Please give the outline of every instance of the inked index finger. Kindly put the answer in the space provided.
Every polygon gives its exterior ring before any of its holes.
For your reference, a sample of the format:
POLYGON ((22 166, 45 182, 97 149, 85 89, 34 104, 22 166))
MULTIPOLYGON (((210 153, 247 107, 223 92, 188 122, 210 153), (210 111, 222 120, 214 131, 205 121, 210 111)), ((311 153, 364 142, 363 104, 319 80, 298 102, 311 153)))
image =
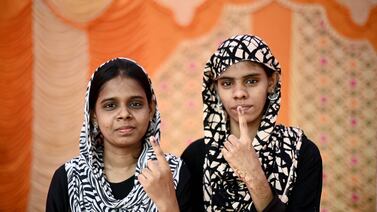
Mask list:
POLYGON ((245 119, 243 108, 240 106, 237 107, 239 123, 240 135, 240 139, 244 138, 248 138, 249 137, 248 132, 248 128, 246 118, 245 119))
POLYGON ((154 152, 155 152, 157 159, 157 161, 162 162, 163 160, 166 164, 166 161, 164 153, 160 147, 157 143, 156 138, 152 136, 151 138, 150 136, 150 142, 152 146, 154 152))

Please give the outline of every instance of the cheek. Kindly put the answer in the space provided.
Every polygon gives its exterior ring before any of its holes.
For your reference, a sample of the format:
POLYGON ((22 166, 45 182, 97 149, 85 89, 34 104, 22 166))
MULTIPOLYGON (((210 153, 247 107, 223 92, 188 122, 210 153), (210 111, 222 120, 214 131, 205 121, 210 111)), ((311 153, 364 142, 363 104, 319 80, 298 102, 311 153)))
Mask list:
POLYGON ((218 97, 219 99, 225 108, 227 108, 229 105, 229 99, 232 100, 230 93, 224 92, 219 92, 218 95, 217 99, 218 97))
POLYGON ((107 117, 101 117, 101 116, 97 118, 97 120, 99 127, 102 130, 100 131, 105 131, 106 129, 110 127, 111 123, 107 117))
POLYGON ((115 114, 107 111, 108 112, 101 111, 97 111, 96 114, 96 119, 99 126, 102 132, 103 131, 107 129, 112 127, 112 125, 114 118, 115 114))
POLYGON ((138 121, 140 125, 142 125, 143 128, 147 128, 152 116, 149 110, 144 110, 146 111, 140 111, 140 113, 135 114, 135 117, 138 121))
POLYGON ((231 105, 232 106, 230 101, 227 101, 227 98, 221 97, 220 98, 221 102, 223 106, 223 107, 228 114, 231 112, 230 109, 231 105))
POLYGON ((267 94, 263 93, 262 93, 258 96, 258 100, 255 100, 259 103, 257 103, 256 112, 259 116, 260 115, 264 112, 264 110, 267 100, 267 94))
POLYGON ((265 104, 267 99, 267 92, 264 90, 260 90, 260 92, 256 93, 256 95, 254 97, 254 101, 257 102, 259 107, 264 107, 265 104))
POLYGON ((266 102, 268 93, 265 91, 266 92, 261 92, 260 97, 259 97, 261 102, 264 104, 266 102))
POLYGON ((144 117, 144 119, 138 119, 140 120, 139 123, 141 131, 139 132, 143 135, 145 135, 147 132, 149 125, 149 119, 150 121, 149 117, 144 117))
POLYGON ((221 99, 221 100, 223 107, 223 108, 226 113, 228 117, 229 118, 238 120, 238 114, 231 110, 231 108, 233 105, 231 98, 230 100, 225 98, 226 99, 221 99))
POLYGON ((149 114, 145 116, 144 115, 143 124, 147 127, 148 126, 149 122, 151 119, 149 114))

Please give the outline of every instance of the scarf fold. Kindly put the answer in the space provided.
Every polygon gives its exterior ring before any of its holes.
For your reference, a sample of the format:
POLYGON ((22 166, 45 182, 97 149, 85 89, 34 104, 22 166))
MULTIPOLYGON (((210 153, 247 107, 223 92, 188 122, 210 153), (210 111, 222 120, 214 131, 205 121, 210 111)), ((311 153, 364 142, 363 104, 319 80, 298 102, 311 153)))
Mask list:
MULTIPOLYGON (((160 137, 160 114, 157 107, 156 97, 153 91, 151 82, 147 74, 142 67, 132 60, 125 58, 115 58, 106 62, 97 68, 96 71, 119 60, 124 60, 132 62, 139 66, 147 77, 151 86, 152 100, 155 106, 155 114, 149 124, 149 127, 144 138, 144 143, 142 151, 137 161, 135 174, 134 185, 131 191, 124 199, 118 200, 113 197, 109 182, 106 179, 104 172, 104 163, 103 159, 104 149, 103 145, 96 133, 91 130, 90 123, 89 100, 89 95, 94 73, 89 81, 85 96, 84 119, 80 135, 80 155, 64 164, 67 173, 69 201, 72 212, 79 211, 157 211, 156 206, 146 193, 137 178, 142 169, 146 167, 148 159, 157 159, 149 141, 150 136, 156 137, 159 143, 160 137)), ((179 173, 182 163, 180 159, 170 154, 166 154, 165 157, 170 166, 173 175, 174 185, 176 187, 179 180, 179 173)))
MULTIPOLYGON (((207 211, 249 211, 252 207, 253 203, 248 190, 245 184, 237 178, 234 172, 226 161, 221 153, 221 149, 226 139, 230 133, 227 115, 224 109, 214 86, 214 80, 231 65, 243 61, 249 61, 259 63, 276 72, 280 75, 281 71, 279 63, 265 42, 257 36, 245 35, 236 35, 226 40, 220 45, 215 53, 211 56, 204 69, 202 92, 204 116, 204 140, 206 147, 206 154, 204 164, 204 184, 203 188, 204 194, 204 204, 207 211)), ((300 149, 303 132, 297 128, 275 125, 280 107, 281 89, 280 76, 274 92, 277 97, 275 100, 267 100, 267 105, 265 110, 257 133, 251 144, 255 149, 267 178, 269 183, 282 202, 287 204, 289 196, 297 177, 296 173, 298 153, 300 149)))

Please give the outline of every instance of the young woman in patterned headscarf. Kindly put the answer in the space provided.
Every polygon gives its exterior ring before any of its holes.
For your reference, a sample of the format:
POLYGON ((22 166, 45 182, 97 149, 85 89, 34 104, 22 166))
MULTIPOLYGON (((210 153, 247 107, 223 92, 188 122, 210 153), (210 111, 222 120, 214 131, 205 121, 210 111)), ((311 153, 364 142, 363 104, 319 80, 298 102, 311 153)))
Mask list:
POLYGON ((193 143, 182 153, 182 158, 190 169, 193 180, 193 195, 196 211, 204 211, 319 211, 322 183, 322 163, 320 153, 315 144, 308 139, 301 129, 275 124, 280 106, 281 89, 280 74, 281 70, 278 62, 265 42, 256 36, 244 35, 237 35, 224 41, 207 62, 204 72, 202 92, 204 108, 204 138, 193 143))
POLYGON ((143 68, 133 61, 125 58, 117 58, 108 61, 98 68, 89 82, 85 98, 84 121, 80 137, 80 155, 67 162, 55 172, 50 187, 47 200, 46 211, 169 211, 187 211, 191 206, 189 202, 189 175, 187 167, 183 165, 181 160, 175 156, 163 153, 158 144, 160 136, 160 117, 155 96, 149 79, 143 68))

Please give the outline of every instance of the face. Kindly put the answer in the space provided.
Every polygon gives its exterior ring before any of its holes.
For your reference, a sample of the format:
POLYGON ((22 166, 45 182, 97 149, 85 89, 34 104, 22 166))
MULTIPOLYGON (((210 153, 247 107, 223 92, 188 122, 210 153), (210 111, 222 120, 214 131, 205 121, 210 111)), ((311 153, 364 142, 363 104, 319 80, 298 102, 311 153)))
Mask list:
POLYGON ((216 82, 216 89, 221 100, 229 117, 231 128, 238 125, 238 118, 237 107, 242 106, 249 128, 258 128, 261 120, 262 114, 268 93, 272 91, 274 87, 276 79, 275 75, 272 77, 268 77, 265 71, 261 65, 248 61, 242 61, 231 66, 219 76, 216 82))
POLYGON ((98 98, 95 104, 95 109, 93 115, 93 120, 97 122, 104 139, 105 145, 109 145, 120 148, 128 148, 126 147, 140 148, 142 143, 141 141, 147 130, 149 122, 153 115, 151 108, 148 103, 144 90, 136 80, 119 76, 113 79, 112 79, 105 83, 100 91, 98 98))

